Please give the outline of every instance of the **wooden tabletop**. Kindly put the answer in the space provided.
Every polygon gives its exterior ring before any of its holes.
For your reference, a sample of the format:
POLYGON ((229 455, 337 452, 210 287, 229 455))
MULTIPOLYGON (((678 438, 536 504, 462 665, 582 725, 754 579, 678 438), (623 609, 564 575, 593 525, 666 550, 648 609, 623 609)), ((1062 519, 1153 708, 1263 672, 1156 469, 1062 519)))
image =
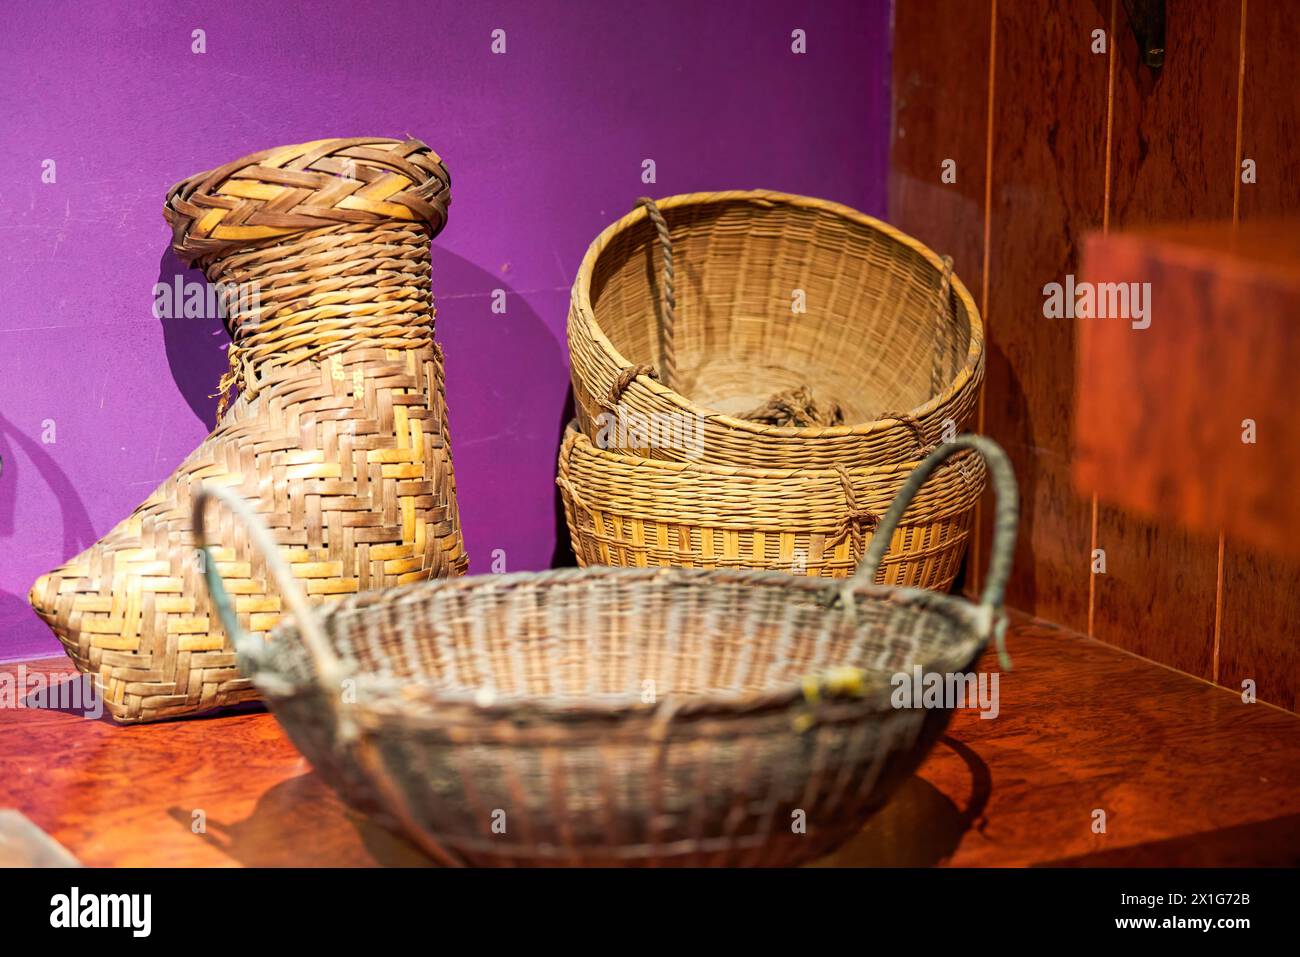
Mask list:
MULTIPOLYGON (((1092 640, 1036 622, 1019 620, 1007 638, 1016 669, 1000 677, 1000 714, 992 721, 961 711, 922 768, 852 842, 821 863, 838 865, 1033 865, 1037 864, 1288 865, 1300 864, 1300 717, 1265 704, 1246 704, 1238 695, 1092 640)), ((124 728, 69 712, 8 707, 0 708, 0 808, 15 807, 88 865, 148 866, 419 865, 427 861, 409 845, 347 810, 290 745, 270 715, 257 711, 124 728)), ((62 658, 0 665, 8 675, 69 672, 71 664, 62 658)), ((996 670, 996 660, 988 656, 980 668, 996 670)))

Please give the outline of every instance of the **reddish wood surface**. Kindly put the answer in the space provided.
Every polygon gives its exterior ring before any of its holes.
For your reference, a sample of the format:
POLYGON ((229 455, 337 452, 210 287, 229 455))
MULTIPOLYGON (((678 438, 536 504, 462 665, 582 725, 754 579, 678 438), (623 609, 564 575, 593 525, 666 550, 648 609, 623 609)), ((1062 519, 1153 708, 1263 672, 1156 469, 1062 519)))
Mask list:
POLYGON ((1294 711, 1300 711, 1300 562, 1279 558, 1242 545, 1230 538, 1225 545, 1222 625, 1218 680, 1228 689, 1241 689, 1245 680, 1254 681, 1260 699, 1294 711))
POLYGON ((1242 156, 1256 161, 1256 182, 1240 186, 1240 214, 1242 221, 1300 212, 1300 96, 1296 87, 1296 51, 1300 46, 1300 17, 1292 4, 1256 0, 1246 5, 1246 48, 1242 110, 1242 156))
MULTIPOLYGON (((973 232, 964 195, 917 189, 918 173, 938 155, 977 156, 981 147, 991 150, 991 203, 980 213, 990 241, 978 251, 988 262, 989 367, 982 429, 1006 445, 1017 466, 1024 503, 1024 526, 1009 603, 1235 688, 1250 673, 1273 702, 1300 707, 1300 667, 1296 667, 1300 605, 1300 560, 1277 558, 1228 533, 1219 565, 1218 528, 1202 535, 1099 503, 1096 543, 1107 550, 1108 576, 1089 575, 1093 512, 1091 495, 1078 493, 1072 482, 1071 408, 1076 360, 1068 322, 1042 318, 1042 285, 1079 271, 1081 237, 1104 222, 1117 231, 1156 221, 1240 218, 1243 224, 1300 210, 1300 97, 1295 95, 1294 52, 1300 45, 1300 19, 1288 4, 1223 0, 1170 0, 1166 25, 1167 64, 1158 74, 1141 65, 1121 0, 998 2, 992 33, 979 26, 992 5, 986 0, 953 8, 939 0, 907 0, 895 18, 894 57, 895 123, 890 216, 932 244, 967 250, 973 232), (1256 160, 1256 183, 1239 183, 1241 157, 1256 160), (1091 53, 1092 30, 1108 30, 1109 53, 1091 53), (992 131, 979 129, 992 93, 992 131), (992 49, 995 71, 990 92, 987 47, 992 49)), ((987 558, 973 545, 971 584, 987 558)), ((1193 385, 1214 395, 1213 379, 1193 385)))
POLYGON ((890 222, 933 247, 940 254, 953 256, 954 270, 979 304, 982 294, 984 207, 986 171, 987 89, 991 0, 913 0, 895 6, 895 34, 910 37, 929 36, 930 43, 909 43, 896 48, 893 63, 893 105, 889 204, 890 222), (942 182, 942 163, 950 159, 956 163, 955 183, 942 182), (978 81, 954 85, 948 81, 953 74, 978 81))
MULTIPOLYGON (((894 34, 905 41, 894 45, 892 63, 891 169, 889 187, 889 221, 944 255, 952 255, 955 273, 966 286, 983 314, 986 306, 984 283, 989 111, 989 66, 993 0, 909 0, 894 6, 894 34), (944 182, 944 162, 954 161, 956 182, 944 182)), ((968 596, 978 595, 985 539, 975 536, 969 543, 967 561, 956 586, 968 596)), ((988 504, 980 503, 975 514, 981 521, 988 504)), ((981 315, 988 335, 989 315, 981 315)))
MULTIPOLYGON (((1113 99, 1111 180, 1109 193, 1111 234, 1155 222, 1223 220, 1232 217, 1240 30, 1240 3, 1209 0, 1178 0, 1167 7, 1165 67, 1157 73, 1144 66, 1131 30, 1117 30, 1115 51, 1117 57, 1113 99)), ((1207 679, 1212 679, 1218 553, 1216 528, 1201 536, 1189 534, 1166 515, 1149 513, 1145 519, 1114 507, 1115 499, 1099 494, 1096 545, 1106 551, 1107 574, 1096 576, 1092 635, 1207 679)), ((1140 409, 1159 408, 1167 399, 1168 391, 1143 392, 1140 409)), ((1213 401, 1216 377, 1183 384, 1213 401)), ((1160 299, 1165 331, 1181 322, 1173 304, 1160 299)), ((1134 420, 1131 414, 1107 426, 1121 440, 1136 441, 1124 428, 1134 420)), ((1097 391, 1090 377, 1075 382, 1079 395, 1097 391)), ((1109 363, 1113 357, 1094 354, 1080 359, 1080 371, 1089 362, 1109 363)), ((1116 485, 1131 477, 1119 470, 1109 479, 1116 485)))
MULTIPOLYGON (((1300 48, 1300 18, 1288 4, 1249 3, 1246 18, 1246 55, 1242 117, 1242 156, 1256 160, 1257 182, 1240 186, 1239 219, 1245 227, 1281 215, 1300 215, 1300 95, 1296 95, 1295 50, 1300 48)), ((1262 699, 1300 711, 1300 560, 1265 553, 1230 535, 1225 542, 1218 679, 1227 687, 1238 687, 1247 676, 1255 679, 1262 699)))
MULTIPOLYGON (((1091 503, 1076 496, 1068 481, 1069 435, 1067 426, 1072 398, 1073 344, 1069 323, 1043 316, 1043 286, 1077 270, 1083 232, 1102 224, 1106 153, 1106 105, 1109 57, 1091 51, 1093 29, 1108 29, 1108 3, 1032 1, 997 4, 989 262, 989 309, 990 345, 983 430, 1006 447, 1021 483, 1027 517, 1017 556, 1017 574, 1010 584, 1007 601, 1014 607, 1081 631, 1087 628, 1091 503)), ((972 75, 948 81, 954 85, 980 81, 972 75)), ((987 541, 989 509, 985 509, 981 540, 987 541)))
POLYGON ((1116 66, 1113 99, 1110 226, 1113 231, 1151 222, 1224 219, 1232 216, 1240 33, 1240 3, 1222 0, 1170 0, 1167 6, 1165 67, 1156 72, 1142 64, 1139 48, 1121 9, 1115 37, 1116 66))
MULTIPOLYGON (((855 840, 821 863, 851 866, 886 864, 1027 865, 1051 863, 1214 864, 1300 864, 1300 717, 1263 704, 1243 704, 1239 696, 1076 634, 1020 619, 1008 639, 1017 669, 1000 677, 1000 716, 993 721, 962 711, 922 768, 855 840), (1092 832, 1096 809, 1106 812, 1106 833, 1092 832)), ((88 865, 273 866, 421 865, 428 862, 404 842, 348 811, 288 743, 270 715, 258 712, 126 728, 52 710, 0 710, 0 807, 16 807, 88 865), (195 811, 203 813, 207 833, 194 833, 195 811)), ((67 672, 65 661, 50 659, 26 665, 47 672, 67 672)))
POLYGON ((1294 709, 1300 694, 1299 609, 1300 503, 1294 493, 1300 462, 1300 430, 1284 397, 1293 386, 1300 360, 1300 339, 1293 321, 1300 308, 1300 220, 1288 227, 1273 221, 1159 229, 1092 239, 1084 277, 1091 282, 1150 281, 1153 304, 1149 329, 1136 329, 1123 320, 1081 319, 1076 474, 1079 485, 1109 503, 1097 542, 1107 550, 1107 575, 1099 576, 1096 636, 1235 689, 1250 678, 1263 699, 1294 709), (1219 610, 1220 634, 1217 674, 1214 651, 1217 532, 1226 534, 1219 610), (1256 421, 1256 443, 1242 443, 1244 419, 1256 421), (1291 559, 1269 559, 1261 550, 1275 550, 1291 559), (1125 627, 1135 619, 1150 623, 1146 628, 1125 627))
POLYGON ((1089 242, 1086 278, 1094 283, 1150 282, 1152 304, 1149 328, 1137 329, 1123 319, 1081 319, 1076 474, 1081 486, 1130 511, 1174 522, 1212 537, 1219 531, 1266 549, 1300 558, 1300 499, 1294 494, 1300 469, 1300 424, 1286 395, 1293 389, 1300 364, 1300 333, 1294 322, 1300 311, 1300 219, 1288 226, 1223 224, 1215 233, 1197 229, 1187 240, 1171 229, 1154 235, 1116 234, 1089 242), (1256 423, 1255 442, 1243 442, 1244 421, 1256 423))

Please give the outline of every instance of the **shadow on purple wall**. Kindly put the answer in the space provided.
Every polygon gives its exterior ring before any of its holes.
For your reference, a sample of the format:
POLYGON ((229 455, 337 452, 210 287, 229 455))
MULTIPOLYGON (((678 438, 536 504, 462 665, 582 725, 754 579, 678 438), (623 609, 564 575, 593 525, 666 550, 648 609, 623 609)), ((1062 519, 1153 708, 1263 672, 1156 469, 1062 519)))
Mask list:
POLYGON ((449 420, 463 528, 473 574, 493 571, 493 553, 500 548, 508 571, 550 568, 556 523, 555 468, 568 399, 567 351, 524 295, 513 290, 501 277, 435 244, 432 253, 432 279, 437 311, 436 332, 446 358, 449 420), (494 289, 504 292, 505 314, 492 311, 494 289), (502 529, 509 529, 511 541, 500 540, 502 529))
MULTIPOLYGON (((491 571, 495 551, 500 548, 510 571, 573 563, 553 472, 564 427, 573 413, 569 390, 558 391, 553 383, 567 380, 567 363, 561 345, 525 297, 476 264, 435 246, 432 254, 438 339, 446 354, 449 416, 462 522, 473 574, 491 571), (492 312, 493 290, 504 291, 507 313, 492 312), (499 539, 503 523, 513 531, 510 542, 499 539)), ((220 319, 160 319, 170 373, 182 398, 207 430, 215 420, 217 382, 226 368, 227 335, 220 319)), ((61 555, 71 557, 98 540, 92 521, 73 483, 43 447, 0 415, 0 452, 7 482, 16 483, 20 471, 30 464, 55 495, 62 511, 61 555)), ((23 597, 0 590, 0 621, 8 638, 48 634, 23 597)), ((160 256, 158 282, 206 282, 200 270, 186 268, 169 249, 160 256)), ((0 537, 14 534, 14 496, 0 496, 0 537)))
MULTIPOLYGON (((565 516, 562 495, 557 484, 552 489, 555 520, 555 544, 549 568, 577 567, 577 560, 572 548, 572 542, 565 516)), ((567 392, 556 436, 556 457, 558 462, 559 451, 563 444, 564 433, 567 426, 576 416, 575 400, 571 385, 567 392)))
MULTIPOLYGON (((0 413, 0 467, 8 488, 16 488, 21 470, 28 465, 34 468, 41 482, 54 492, 61 512, 61 555, 71 558, 97 539, 93 525, 83 501, 65 472, 39 443, 30 438, 0 413)), ((24 596, 0 589, 0 626, 6 639, 17 633, 49 634, 44 623, 39 620, 24 596)), ((16 495, 0 495, 0 537, 13 537, 15 530, 14 518, 16 495)))
MULTIPOLYGON (((223 322, 217 318, 164 318, 159 320, 163 333, 166 355, 174 382, 197 418, 209 429, 214 428, 218 400, 216 396, 217 384, 227 368, 226 347, 230 339, 223 322)), ((207 283, 200 269, 186 267, 168 246, 160 258, 157 282, 171 287, 179 276, 182 283, 207 283)))
MULTIPOLYGON (((57 496, 62 519, 62 554, 70 558, 92 544, 97 538, 90 518, 82 499, 68 476, 41 445, 0 414, 0 461, 3 461, 4 478, 9 487, 17 487, 19 474, 24 460, 33 466, 43 482, 57 496), (14 445, 24 454, 21 459, 14 451, 14 445)), ((0 536, 14 535, 15 497, 11 495, 0 496, 0 536)))
MULTIPOLYGON (((494 549, 514 551, 505 556, 509 570, 548 567, 553 560, 569 564, 563 516, 553 484, 554 469, 564 425, 573 414, 568 392, 557 395, 553 383, 568 380, 564 350, 526 298, 489 271, 435 244, 432 250, 432 277, 437 313, 436 334, 446 356, 449 416, 459 500, 476 504, 461 516, 474 572, 490 571, 494 549), (486 529, 502 527, 501 516, 540 523, 546 535, 495 542, 486 529), (519 540, 543 545, 554 534, 562 537, 554 553, 520 554, 519 540), (498 289, 504 296, 506 313, 492 312, 493 296, 498 289), (487 521, 489 510, 497 512, 495 521, 487 521)), ((226 346, 230 340, 220 319, 160 319, 170 373, 182 397, 207 429, 215 420, 217 383, 227 367, 226 346)), ((158 283, 206 283, 201 270, 186 268, 168 247, 159 260, 158 283)))

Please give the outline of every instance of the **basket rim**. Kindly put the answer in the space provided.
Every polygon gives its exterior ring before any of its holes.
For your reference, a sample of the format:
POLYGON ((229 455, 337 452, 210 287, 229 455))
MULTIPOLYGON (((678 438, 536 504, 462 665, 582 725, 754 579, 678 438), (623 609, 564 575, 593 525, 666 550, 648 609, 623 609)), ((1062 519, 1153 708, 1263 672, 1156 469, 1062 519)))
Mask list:
MULTIPOLYGON (((276 167, 298 154, 373 147, 381 151, 411 145, 424 152, 438 167, 440 175, 427 174, 418 181, 396 164, 377 158, 367 158, 366 165, 383 168, 408 180, 410 186, 401 190, 401 194, 412 193, 423 197, 432 184, 442 183, 450 192, 451 176, 440 154, 422 140, 409 135, 403 138, 375 135, 349 136, 331 136, 293 143, 286 143, 250 152, 223 164, 195 172, 177 181, 168 189, 163 207, 163 218, 173 230, 172 251, 189 263, 214 252, 210 249, 187 249, 196 219, 178 208, 177 204, 187 202, 197 193, 210 188, 216 190, 226 187, 243 170, 269 162, 276 167)), ((304 233, 346 225, 375 225, 365 220, 345 224, 322 217, 320 224, 277 227, 274 234, 224 241, 231 247, 262 243, 272 246, 304 233)), ((429 230, 431 239, 445 227, 451 198, 448 194, 441 204, 441 223, 413 213, 405 217, 394 217, 397 223, 414 225, 424 223, 429 230)))
MULTIPOLYGON (((801 699, 813 703, 853 703, 867 710, 897 710, 889 703, 890 685, 874 682, 864 690, 816 682, 836 669, 832 667, 768 689, 731 694, 707 693, 662 696, 647 704, 635 693, 595 697, 539 695, 482 696, 482 689, 448 689, 420 681, 356 671, 347 674, 379 700, 367 702, 361 693, 352 708, 375 715, 415 717, 410 708, 420 705, 419 718, 438 718, 433 709, 443 706, 483 718, 529 718, 569 723, 586 718, 634 718, 656 716, 663 710, 671 716, 742 716, 765 710, 780 710, 801 699)), ((361 616, 395 601, 418 602, 433 593, 446 590, 508 589, 522 585, 570 584, 609 579, 621 585, 660 581, 664 587, 675 585, 709 587, 725 583, 794 590, 828 597, 846 587, 846 581, 794 576, 780 571, 664 567, 630 568, 593 566, 442 579, 360 593, 317 610, 326 632, 334 621, 361 616)), ((914 588, 870 583, 854 587, 854 595, 917 608, 947 617, 955 627, 965 631, 965 639, 953 643, 953 654, 913 663, 929 670, 936 662, 964 668, 973 664, 989 640, 978 631, 991 622, 981 606, 960 596, 914 588)), ((263 687, 260 668, 251 678, 269 700, 285 700, 314 693, 318 687, 314 671, 307 681, 293 682, 277 674, 263 687)), ((286 616, 266 638, 267 646, 283 640, 301 646, 293 616, 286 616)), ((826 614, 843 613, 828 607, 826 614)))
MULTIPOLYGON (((929 246, 886 222, 848 206, 830 200, 764 189, 747 190, 703 191, 669 196, 655 201, 661 211, 684 206, 744 202, 766 205, 781 203, 825 212, 878 232, 911 249, 943 273, 943 261, 929 246)), ((727 429, 776 438, 809 439, 867 435, 892 428, 902 420, 882 418, 851 425, 798 427, 769 425, 735 417, 699 404, 653 378, 639 374, 635 380, 656 396, 691 414, 702 416, 727 429)), ((585 324, 593 343, 624 369, 635 365, 612 344, 595 318, 591 300, 591 284, 598 259, 615 237, 649 217, 649 210, 640 204, 604 229, 589 246, 581 262, 571 290, 570 303, 585 324)), ((945 405, 975 377, 984 352, 984 325, 974 298, 954 271, 951 275, 951 290, 964 305, 971 326, 966 361, 945 389, 905 414, 920 419, 945 405)))
POLYGON ((179 180, 168 189, 163 211, 165 218, 176 214, 169 202, 173 196, 204 181, 223 182, 228 179, 231 173, 248 166, 257 164, 264 160, 296 151, 349 145, 400 146, 408 142, 419 142, 426 148, 435 160, 441 163, 441 157, 423 141, 411 137, 403 138, 374 135, 370 136, 329 136, 299 142, 287 143, 252 151, 225 163, 195 172, 179 180))

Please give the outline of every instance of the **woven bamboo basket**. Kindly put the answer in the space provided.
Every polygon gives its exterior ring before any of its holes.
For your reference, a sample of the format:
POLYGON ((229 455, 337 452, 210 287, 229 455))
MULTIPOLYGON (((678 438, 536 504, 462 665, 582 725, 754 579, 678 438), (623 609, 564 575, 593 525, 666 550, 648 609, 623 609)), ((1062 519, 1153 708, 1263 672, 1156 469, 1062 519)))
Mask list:
MULTIPOLYGON (((953 436, 970 422, 984 370, 984 333, 975 303, 944 258, 885 223, 836 203, 768 191, 732 191, 681 195, 642 204, 599 234, 582 261, 572 292, 567 332, 579 428, 595 440, 602 416, 694 416, 704 420, 704 458, 714 464, 769 468, 891 465, 923 457, 944 435, 953 436)), ((643 450, 613 446, 652 457, 683 460, 683 451, 672 447, 643 450)))
MULTIPOLYGON (((632 456, 601 449, 571 425, 562 444, 557 475, 573 550, 580 565, 659 566, 768 569, 819 577, 845 578, 857 566, 881 519, 917 462, 877 468, 779 469, 741 469, 695 462, 676 462, 632 456)), ((878 583, 939 590, 949 589, 964 557, 975 507, 985 488, 986 474, 980 456, 963 453, 939 470, 900 521, 877 569, 878 583)))
MULTIPOLYGON (((217 387, 222 399, 214 431, 163 484, 99 542, 35 582, 29 599, 81 671, 94 675, 112 717, 127 723, 201 712, 256 697, 252 685, 236 668, 234 648, 208 606, 190 524, 192 492, 200 482, 223 484, 252 502, 274 528, 281 555, 314 601, 435 577, 463 574, 467 565, 458 518, 443 389, 443 357, 433 338, 429 243, 445 224, 450 186, 447 170, 433 150, 417 140, 356 138, 323 140, 259 152, 174 185, 164 206, 177 256, 202 268, 210 282, 226 293, 231 369, 217 387), (227 409, 227 392, 239 393, 227 409)), ((265 635, 281 617, 281 599, 264 563, 232 525, 210 557, 230 580, 242 628, 265 635)))
POLYGON ((769 572, 695 569, 575 569, 440 581, 357 596, 318 611, 308 606, 245 498, 206 485, 196 498, 194 527, 204 541, 204 502, 218 496, 249 524, 294 613, 267 642, 242 633, 214 562, 207 580, 238 649, 241 663, 299 749, 350 803, 401 829, 435 859, 448 864, 628 865, 639 864, 790 865, 813 859, 847 840, 917 766, 948 722, 952 701, 937 709, 894 708, 890 692, 899 673, 966 674, 991 636, 1002 650, 1002 597, 1011 563, 1017 514, 1015 478, 1000 448, 983 438, 964 436, 927 457, 898 494, 854 578, 836 582, 769 572), (885 547, 909 500, 943 458, 967 447, 987 456, 998 495, 990 570, 980 606, 952 596, 873 583, 885 547))

